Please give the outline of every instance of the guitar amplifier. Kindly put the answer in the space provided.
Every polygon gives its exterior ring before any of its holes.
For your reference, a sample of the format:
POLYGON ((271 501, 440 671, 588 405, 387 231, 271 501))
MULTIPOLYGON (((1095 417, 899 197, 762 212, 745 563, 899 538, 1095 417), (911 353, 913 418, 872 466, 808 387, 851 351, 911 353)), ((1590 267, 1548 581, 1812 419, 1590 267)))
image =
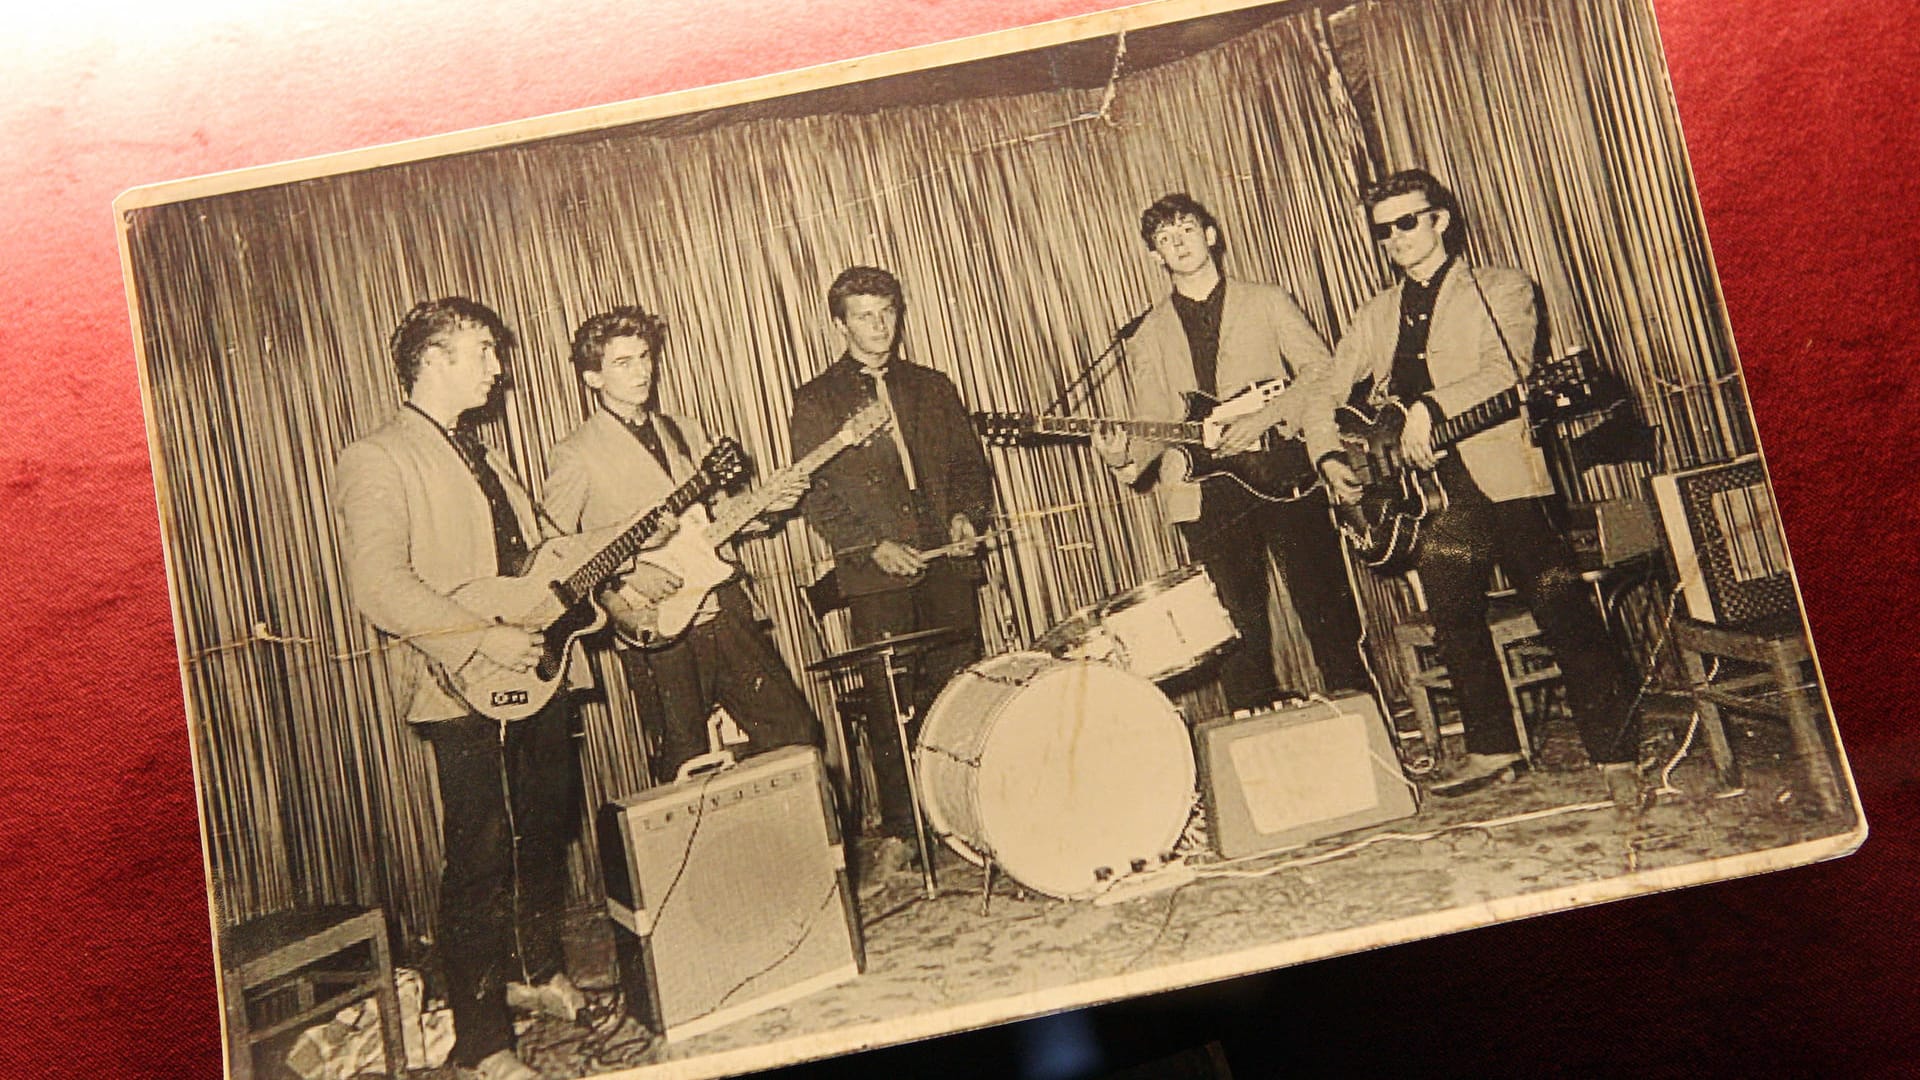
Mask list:
POLYGON ((1747 625, 1794 613, 1798 609, 1779 520, 1759 456, 1749 455, 1732 461, 1651 477, 1651 484, 1687 613, 1698 621, 1731 626, 1747 625))
POLYGON ((600 812, 597 831, 610 915, 628 1010, 668 1040, 691 1037, 856 977, 865 964, 857 917, 847 886, 843 850, 819 752, 811 747, 788 747, 608 803, 600 812))
POLYGON ((1582 569, 1596 569, 1614 566, 1660 549, 1659 529, 1651 506, 1642 498, 1623 497, 1570 505, 1567 538, 1582 569))
POLYGON ((1414 815, 1417 809, 1412 786, 1403 776, 1393 744, 1374 698, 1363 694, 1350 694, 1289 708, 1204 722, 1194 730, 1202 791, 1214 845, 1222 857, 1233 858, 1301 845, 1317 839, 1414 815))

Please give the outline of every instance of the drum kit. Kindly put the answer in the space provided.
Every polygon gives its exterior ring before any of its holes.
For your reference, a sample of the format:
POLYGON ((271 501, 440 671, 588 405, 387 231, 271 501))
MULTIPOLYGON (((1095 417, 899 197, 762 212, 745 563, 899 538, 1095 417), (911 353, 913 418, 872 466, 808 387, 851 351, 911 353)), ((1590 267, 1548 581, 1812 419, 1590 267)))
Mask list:
MULTIPOLYGON (((1194 670, 1231 647, 1238 635, 1204 567, 1188 566, 1078 610, 1035 640, 1030 648, 985 659, 959 672, 933 701, 921 725, 917 745, 909 736, 896 689, 892 701, 918 821, 923 880, 928 898, 938 895, 926 827, 962 857, 990 873, 996 868, 1036 892, 1072 901, 1096 897, 1123 876, 1160 868, 1187 825, 1194 801, 1196 773, 1188 725, 1157 684, 1194 670)), ((906 670, 898 664, 954 633, 935 629, 885 638, 829 656, 808 670, 839 672, 884 659, 890 682, 906 670)))

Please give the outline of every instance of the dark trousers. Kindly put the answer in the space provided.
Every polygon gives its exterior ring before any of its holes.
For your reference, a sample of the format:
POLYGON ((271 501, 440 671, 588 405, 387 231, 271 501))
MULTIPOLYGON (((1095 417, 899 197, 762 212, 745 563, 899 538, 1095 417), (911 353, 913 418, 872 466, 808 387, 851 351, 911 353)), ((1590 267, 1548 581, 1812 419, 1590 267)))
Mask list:
MULTIPOLYGON (((851 635, 855 646, 897 634, 936 628, 954 628, 962 632, 953 639, 907 656, 899 685, 901 708, 911 708, 915 730, 940 692, 956 673, 980 659, 982 653, 976 583, 964 567, 945 560, 933 564, 921 581, 907 589, 850 597, 851 635)), ((877 782, 883 833, 910 840, 914 834, 914 815, 884 659, 862 666, 863 722, 877 782)))
POLYGON ((541 983, 563 969, 561 934, 566 898, 566 846, 578 817, 579 779, 570 708, 563 693, 535 716, 505 725, 479 715, 433 723, 420 729, 433 746, 442 806, 444 863, 437 921, 438 945, 456 1030, 453 1062, 469 1066, 513 1043, 505 989, 507 981, 541 983))
POLYGON ((1359 648, 1360 624, 1339 545, 1325 501, 1312 497, 1281 503, 1262 500, 1231 481, 1213 480, 1203 486, 1200 519, 1180 525, 1191 555, 1205 566, 1242 640, 1218 663, 1217 672, 1229 710, 1263 707, 1273 702, 1281 689, 1275 679, 1266 555, 1272 550, 1328 690, 1367 690, 1370 684, 1359 648))
POLYGON ((682 763, 708 751, 707 720, 717 702, 749 737, 750 752, 758 753, 786 745, 819 745, 820 729, 810 707, 767 635, 755 623, 749 598, 738 584, 730 584, 717 591, 720 609, 713 619, 695 623, 679 641, 657 650, 622 648, 620 654, 647 725, 657 733, 658 745, 649 768, 657 784, 671 782, 682 763))
POLYGON ((1482 754, 1510 754, 1520 752, 1498 654, 1487 621, 1487 590, 1495 562, 1505 569, 1534 618, 1561 671, 1571 709, 1588 756, 1596 764, 1635 761, 1639 740, 1627 695, 1628 674, 1581 578, 1571 549, 1549 520, 1544 499, 1492 502, 1477 488, 1456 456, 1444 459, 1438 474, 1449 495, 1449 507, 1428 518, 1416 564, 1434 623, 1436 648, 1461 709, 1468 752, 1482 754))

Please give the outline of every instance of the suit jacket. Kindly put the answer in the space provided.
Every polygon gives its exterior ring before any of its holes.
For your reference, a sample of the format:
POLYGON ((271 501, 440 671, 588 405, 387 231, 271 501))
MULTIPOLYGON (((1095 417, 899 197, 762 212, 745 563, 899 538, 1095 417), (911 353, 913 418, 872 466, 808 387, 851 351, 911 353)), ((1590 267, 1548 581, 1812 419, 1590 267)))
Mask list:
MULTIPOLYGON (((1301 386, 1314 381, 1331 360, 1325 341, 1281 286, 1226 277, 1216 365, 1217 397, 1224 399, 1255 382, 1279 377, 1301 386)), ((1198 389, 1191 352, 1181 319, 1170 295, 1157 303, 1142 323, 1129 348, 1128 368, 1134 381, 1133 408, 1142 419, 1183 420, 1186 410, 1184 394, 1198 389)), ((1161 480, 1157 485, 1171 521, 1194 521, 1199 515, 1199 484, 1161 480)), ((1144 439, 1129 439, 1128 450, 1132 461, 1142 467, 1159 458, 1167 445, 1144 439)), ((1294 395, 1303 413, 1307 399, 1304 393, 1294 395)))
MULTIPOLYGON (((451 600, 448 594, 465 583, 497 574, 492 517, 485 497, 463 458, 434 421, 413 408, 403 408, 384 426, 345 448, 338 459, 334 507, 351 601, 376 628, 401 640, 407 647, 383 649, 397 699, 413 722, 449 719, 469 714, 468 706, 441 688, 429 665, 456 671, 474 655, 489 619, 451 600)), ((488 450, 488 462, 499 477, 528 543, 538 543, 542 535, 532 502, 502 457, 488 450)), ((586 680, 582 664, 573 663, 568 676, 574 686, 586 680)))
MULTIPOLYGON (((551 449, 548 474, 542 488, 545 509, 563 531, 578 532, 620 524, 639 511, 664 499, 692 474, 713 444, 709 435, 699 421, 673 414, 655 413, 655 426, 670 468, 666 471, 619 418, 603 407, 596 407, 590 416, 551 449), (685 454, 663 427, 670 423, 687 445, 685 454)), ((702 602, 700 622, 711 618, 719 609, 718 588, 702 602)), ((709 499, 716 514, 724 508, 724 495, 709 499)), ((732 544, 722 545, 722 556, 730 556, 732 544)))
MULTIPOLYGON (((947 543, 946 524, 956 514, 965 514, 979 532, 987 530, 992 506, 992 484, 986 458, 958 392, 946 375, 897 357, 887 367, 888 390, 925 499, 939 534, 921 528, 894 440, 886 434, 840 452, 819 471, 801 506, 807 521, 835 550, 841 588, 848 597, 909 588, 917 580, 888 574, 873 563, 869 552, 881 540, 890 539, 922 548, 947 543)), ((790 431, 795 454, 800 457, 826 441, 853 413, 876 399, 873 381, 850 356, 845 355, 795 392, 790 431)), ((965 572, 978 576, 978 564, 968 560, 965 572)))
POLYGON ((561 529, 575 533, 617 524, 644 508, 663 499, 690 475, 713 444, 699 422, 675 415, 656 413, 656 427, 673 472, 666 472, 618 417, 598 406, 584 421, 550 450, 549 472, 542 489, 545 508, 561 529), (661 418, 677 430, 686 443, 687 455, 682 455, 673 438, 661 429, 661 418))
MULTIPOLYGON (((1521 272, 1507 268, 1474 267, 1459 259, 1446 276, 1434 301, 1426 359, 1434 387, 1426 396, 1447 416, 1456 415, 1516 384, 1515 365, 1525 374, 1536 354, 1539 323, 1534 283, 1521 272)), ((1338 447, 1334 410, 1346 401, 1356 383, 1373 378, 1373 403, 1384 402, 1398 338, 1402 284, 1397 284, 1374 297, 1356 313, 1314 393, 1307 428, 1308 451, 1316 461, 1338 447)), ((1543 453, 1531 443, 1524 420, 1518 418, 1457 443, 1455 449, 1476 484, 1495 502, 1550 494, 1554 487, 1543 453)))

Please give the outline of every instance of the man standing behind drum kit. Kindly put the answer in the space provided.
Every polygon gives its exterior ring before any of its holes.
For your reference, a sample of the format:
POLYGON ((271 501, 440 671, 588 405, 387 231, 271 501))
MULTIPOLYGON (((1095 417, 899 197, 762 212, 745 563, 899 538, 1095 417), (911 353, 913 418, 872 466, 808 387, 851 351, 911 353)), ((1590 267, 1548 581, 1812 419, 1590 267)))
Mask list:
MULTIPOLYGON (((1184 392, 1197 391, 1223 400, 1259 381, 1281 379, 1293 387, 1263 408, 1228 422, 1219 453, 1230 454, 1253 448, 1270 429, 1291 436, 1299 430, 1304 387, 1331 359, 1322 337, 1281 287, 1223 276, 1220 265, 1226 244, 1210 211, 1186 194, 1169 194, 1154 202, 1140 217, 1141 238, 1170 278, 1170 296, 1154 306, 1138 329, 1127 361, 1134 380, 1134 409, 1143 419, 1176 420, 1185 418, 1184 392)), ((1207 570, 1242 640, 1219 664, 1219 678, 1229 711, 1266 707, 1279 697, 1268 616, 1266 549, 1273 550, 1328 690, 1368 690, 1369 680, 1359 650, 1359 619, 1325 501, 1315 493, 1290 501, 1265 498, 1227 477, 1198 484, 1160 469, 1154 476, 1170 519, 1179 523, 1190 552, 1207 570)), ((1094 448, 1123 482, 1134 483, 1161 461, 1168 445, 1119 433, 1095 437, 1094 448)))
MULTIPOLYGON (((982 656, 976 591, 983 572, 973 557, 929 558, 922 553, 978 535, 990 519, 992 491, 987 461, 958 392, 946 376, 899 356, 899 339, 905 304, 900 282, 884 268, 854 267, 840 273, 827 292, 828 309, 847 344, 843 356, 795 392, 790 439, 797 457, 829 438, 851 415, 877 400, 885 403, 894 420, 888 434, 844 450, 819 470, 801 505, 806 520, 833 548, 840 589, 849 602, 853 645, 917 631, 951 628, 957 634, 920 652, 916 671, 900 704, 921 718, 950 677, 982 656)), ((877 781, 884 842, 873 866, 861 868, 869 886, 906 865, 916 820, 895 722, 885 662, 876 660, 863 670, 865 731, 877 781)))

